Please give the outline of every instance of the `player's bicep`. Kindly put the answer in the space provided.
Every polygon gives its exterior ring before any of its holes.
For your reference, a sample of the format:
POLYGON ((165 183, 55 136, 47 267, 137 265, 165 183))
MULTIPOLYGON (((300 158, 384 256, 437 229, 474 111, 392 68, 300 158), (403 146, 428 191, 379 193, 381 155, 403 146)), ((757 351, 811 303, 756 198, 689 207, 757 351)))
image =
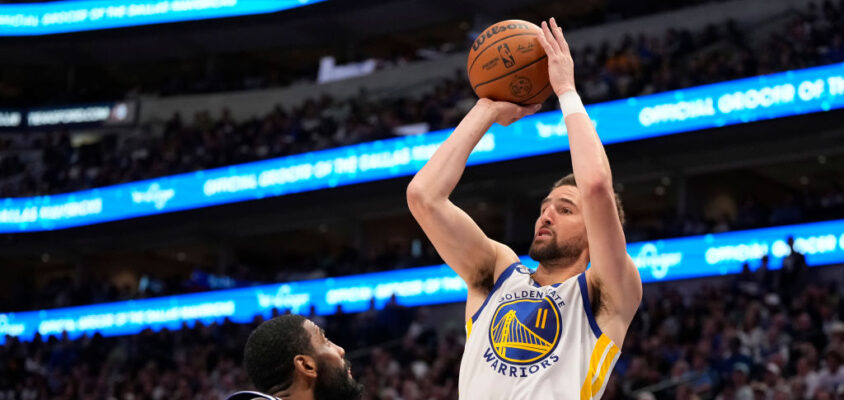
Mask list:
POLYGON ((584 219, 586 226, 589 248, 592 278, 599 280, 601 285, 605 289, 602 294, 607 306, 627 316, 632 317, 638 307, 642 293, 642 286, 638 271, 626 251, 626 241, 621 223, 619 219, 615 198, 611 188, 603 192, 587 194, 583 204, 584 219))
POLYGON ((410 204, 411 212, 445 263, 449 265, 470 287, 482 283, 484 276, 488 274, 490 280, 495 269, 498 247, 486 235, 470 216, 447 199, 434 202, 427 202, 423 204, 410 204))

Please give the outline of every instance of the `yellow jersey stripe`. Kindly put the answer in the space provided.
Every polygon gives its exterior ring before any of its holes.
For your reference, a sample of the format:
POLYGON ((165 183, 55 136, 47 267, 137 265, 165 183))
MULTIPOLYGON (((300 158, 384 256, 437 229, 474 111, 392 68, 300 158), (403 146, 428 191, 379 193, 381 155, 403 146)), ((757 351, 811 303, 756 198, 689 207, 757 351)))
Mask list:
POLYGON ((589 366, 586 377, 580 391, 580 400, 588 400, 592 398, 592 382, 598 368, 599 362, 604 354, 607 346, 610 342, 610 339, 603 333, 599 338, 594 347, 591 354, 589 366))
POLYGON ((470 336, 472 328, 473 323, 471 318, 469 318, 466 323, 466 326, 467 338, 470 336))
POLYGON ((600 390, 605 382, 606 377, 607 373, 615 358, 619 351, 619 349, 616 345, 612 345, 602 363, 600 372, 596 380, 592 384, 591 389, 591 393, 594 394, 600 393, 600 390))

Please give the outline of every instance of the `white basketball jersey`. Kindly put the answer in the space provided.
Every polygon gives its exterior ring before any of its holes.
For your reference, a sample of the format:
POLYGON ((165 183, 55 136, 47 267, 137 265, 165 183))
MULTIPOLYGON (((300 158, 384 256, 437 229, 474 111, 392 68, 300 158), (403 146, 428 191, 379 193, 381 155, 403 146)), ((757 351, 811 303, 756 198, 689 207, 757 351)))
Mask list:
POLYGON ((571 278, 560 284, 540 286, 532 279, 530 270, 518 262, 507 268, 499 277, 482 306, 467 323, 467 339, 460 369, 459 392, 461 400, 492 399, 513 400, 529 399, 580 400, 599 399, 603 393, 608 376, 619 356, 619 349, 600 329, 595 321, 589 301, 585 273, 571 278))

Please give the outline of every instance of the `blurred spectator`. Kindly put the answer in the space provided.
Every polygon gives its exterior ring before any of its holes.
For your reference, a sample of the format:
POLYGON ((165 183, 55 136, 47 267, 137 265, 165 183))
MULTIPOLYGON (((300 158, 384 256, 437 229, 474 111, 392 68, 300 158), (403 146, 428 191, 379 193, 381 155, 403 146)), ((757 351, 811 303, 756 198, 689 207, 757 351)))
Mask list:
POLYGON ((794 248, 794 237, 788 236, 787 243, 791 252, 782 260, 782 266, 780 270, 780 291, 790 299, 794 292, 804 287, 808 267, 804 255, 794 248))
POLYGON ((844 384, 844 366, 842 363, 842 357, 844 357, 840 349, 830 349, 826 351, 824 358, 825 363, 818 376, 818 387, 827 390, 831 393, 837 393, 844 384))
POLYGON ((735 400, 754 400, 753 391, 748 383, 750 372, 749 367, 743 363, 736 363, 733 368, 732 377, 732 384, 735 390, 734 397, 735 400))
POLYGON ((802 357, 797 361, 796 374, 791 381, 792 392, 797 393, 803 393, 803 398, 813 398, 815 392, 820 382, 820 377, 814 366, 810 364, 810 360, 806 357, 802 357))

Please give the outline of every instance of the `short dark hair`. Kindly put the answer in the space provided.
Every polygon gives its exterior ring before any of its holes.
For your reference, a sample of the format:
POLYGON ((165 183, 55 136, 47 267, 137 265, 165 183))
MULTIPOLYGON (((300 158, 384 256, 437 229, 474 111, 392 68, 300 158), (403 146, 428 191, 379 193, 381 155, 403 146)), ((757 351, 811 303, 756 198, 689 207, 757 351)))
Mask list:
POLYGON ((262 323, 252 332, 247 340, 244 352, 244 365, 250 380, 258 391, 270 394, 286 389, 293 383, 294 371, 294 357, 298 355, 309 355, 313 353, 313 348, 310 335, 304 327, 305 318, 299 315, 291 314, 273 318, 262 323))
MULTIPOLYGON (((559 187, 564 186, 572 186, 577 187, 575 179, 574 174, 569 174, 556 181, 551 188, 551 191, 559 187)), ((615 201, 616 207, 621 224, 624 225, 626 221, 626 216, 622 204, 621 200, 617 193, 614 192, 615 201)))

